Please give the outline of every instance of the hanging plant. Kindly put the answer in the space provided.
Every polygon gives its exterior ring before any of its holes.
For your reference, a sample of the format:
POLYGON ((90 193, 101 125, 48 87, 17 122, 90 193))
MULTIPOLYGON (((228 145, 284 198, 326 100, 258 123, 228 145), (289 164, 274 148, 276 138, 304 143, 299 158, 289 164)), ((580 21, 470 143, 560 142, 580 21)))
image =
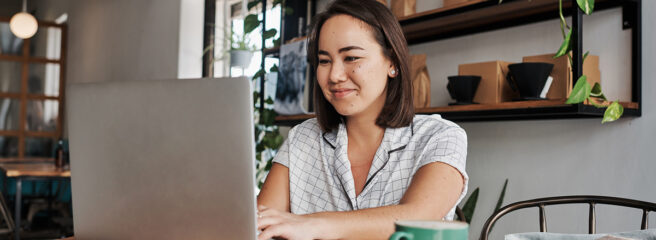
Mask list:
MULTIPOLYGON (((587 76, 583 75, 578 78, 573 88, 571 93, 566 102, 568 104, 577 104, 582 103, 586 100, 595 107, 600 108, 606 107, 602 121, 602 123, 611 122, 617 120, 622 116, 624 109, 618 100, 615 101, 606 106, 608 101, 602 92, 600 83, 596 83, 592 87, 587 81, 587 76)), ((563 15, 562 0, 559 0, 559 9, 560 25, 563 41, 555 55, 554 58, 561 57, 567 55, 570 60, 570 64, 574 64, 571 55, 573 28, 568 25, 563 15)), ((593 0, 576 0, 577 5, 587 16, 593 13, 595 1, 593 0)), ((584 62, 589 53, 587 51, 582 58, 582 62, 584 62)), ((499 4, 501 4, 503 0, 499 0, 499 4)), ((571 69, 575 69, 573 65, 571 69)))
MULTIPOLYGON (((256 150, 256 179, 257 187, 261 188, 272 165, 273 158, 284 141, 278 126, 274 124, 276 114, 273 108, 274 100, 270 97, 266 98, 263 104, 261 102, 261 92, 255 89, 253 90, 253 103, 255 130, 255 137, 254 135, 256 150)), ((257 14, 249 14, 244 20, 244 31, 248 33, 253 31, 261 25, 263 41, 274 37, 277 33, 277 29, 270 29, 266 30, 262 20, 260 20, 257 14)), ((252 79, 254 81, 258 80, 265 81, 266 70, 262 68, 255 73, 252 79)), ((253 0, 248 3, 248 11, 260 5, 261 1, 257 0, 253 0)), ((278 72, 278 67, 275 65, 269 69, 269 73, 274 72, 278 72)), ((275 0, 273 4, 272 8, 281 3, 281 0, 275 0)))
MULTIPOLYGON (((566 102, 568 104, 575 104, 582 103, 586 100, 595 107, 600 108, 606 107, 602 121, 602 123, 611 122, 620 118, 623 113, 623 107, 618 100, 615 101, 606 106, 601 103, 608 101, 602 91, 600 83, 595 83, 593 87, 588 83, 586 75, 581 75, 575 84, 569 97, 566 102)), ((573 28, 568 26, 563 15, 562 6, 562 0, 559 0, 560 27, 563 34, 563 41, 554 58, 557 58, 566 55, 570 58, 570 63, 573 64, 572 57, 570 52, 572 44, 571 39, 573 28), (565 34, 565 29, 569 29, 569 33, 565 34)), ((593 11, 594 7, 594 0, 577 0, 577 5, 586 15, 590 15, 593 11)), ((590 52, 586 52, 582 58, 583 63, 590 52)))

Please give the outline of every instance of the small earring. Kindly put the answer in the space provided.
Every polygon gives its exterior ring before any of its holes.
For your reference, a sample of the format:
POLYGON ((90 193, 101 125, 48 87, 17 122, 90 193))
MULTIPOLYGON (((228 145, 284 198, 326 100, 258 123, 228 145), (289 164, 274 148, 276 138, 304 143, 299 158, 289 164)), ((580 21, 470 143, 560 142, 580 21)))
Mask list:
POLYGON ((391 69, 390 73, 393 75, 397 74, 396 73, 396 70, 395 69, 391 69))

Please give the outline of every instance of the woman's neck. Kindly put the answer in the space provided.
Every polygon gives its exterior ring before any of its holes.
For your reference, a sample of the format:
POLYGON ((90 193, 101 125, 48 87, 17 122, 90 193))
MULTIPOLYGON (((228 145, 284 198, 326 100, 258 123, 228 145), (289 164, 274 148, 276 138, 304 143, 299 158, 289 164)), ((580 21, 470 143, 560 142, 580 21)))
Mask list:
POLYGON ((365 147, 369 148, 373 147, 378 148, 378 147, 382 141, 384 134, 384 129, 376 124, 376 120, 382 111, 385 103, 386 95, 382 93, 367 109, 357 114, 346 117, 346 126, 349 146, 358 147, 365 147))
POLYGON ((379 145, 384 135, 384 129, 376 124, 376 120, 377 116, 374 117, 370 116, 363 116, 357 117, 353 116, 346 119, 346 126, 349 145, 355 144, 351 146, 363 146, 373 144, 379 145))

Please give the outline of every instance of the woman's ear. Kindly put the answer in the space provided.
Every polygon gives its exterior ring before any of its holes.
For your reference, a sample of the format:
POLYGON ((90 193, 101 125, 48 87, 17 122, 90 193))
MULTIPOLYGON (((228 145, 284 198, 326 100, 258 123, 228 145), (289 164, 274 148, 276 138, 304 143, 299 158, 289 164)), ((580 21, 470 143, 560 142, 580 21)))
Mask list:
POLYGON ((391 78, 395 78, 398 74, 398 69, 393 65, 391 66, 390 67, 388 72, 388 76, 391 78))

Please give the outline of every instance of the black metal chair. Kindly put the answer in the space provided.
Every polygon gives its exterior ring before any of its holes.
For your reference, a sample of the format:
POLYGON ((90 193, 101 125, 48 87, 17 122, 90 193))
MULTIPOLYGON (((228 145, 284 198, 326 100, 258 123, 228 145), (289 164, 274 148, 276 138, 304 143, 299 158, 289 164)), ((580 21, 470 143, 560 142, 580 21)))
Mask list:
POLYGON ((465 216, 464 213, 460 207, 456 206, 455 212, 456 216, 459 221, 466 222, 465 216))
POLYGON ((647 202, 630 199, 602 196, 580 195, 582 196, 564 196, 541 198, 518 202, 510 204, 500 209, 487 219, 481 233, 481 240, 487 240, 492 225, 501 217, 510 212, 521 209, 533 207, 539 207, 539 214, 540 232, 546 232, 547 230, 545 211, 545 206, 550 205, 587 203, 589 206, 589 234, 593 234, 596 233, 596 221, 595 204, 603 204, 621 206, 640 209, 643 211, 642 218, 641 229, 643 230, 648 228, 648 215, 650 211, 656 211, 656 203, 647 202))
POLYGON ((0 193, 0 214, 2 218, 2 222, 1 220, 0 223, 4 223, 5 226, 1 229, 0 230, 0 236, 4 236, 8 238, 10 237, 4 235, 11 235, 14 231, 15 226, 14 225, 13 218, 11 218, 10 213, 6 204, 4 197, 2 193, 0 193))

